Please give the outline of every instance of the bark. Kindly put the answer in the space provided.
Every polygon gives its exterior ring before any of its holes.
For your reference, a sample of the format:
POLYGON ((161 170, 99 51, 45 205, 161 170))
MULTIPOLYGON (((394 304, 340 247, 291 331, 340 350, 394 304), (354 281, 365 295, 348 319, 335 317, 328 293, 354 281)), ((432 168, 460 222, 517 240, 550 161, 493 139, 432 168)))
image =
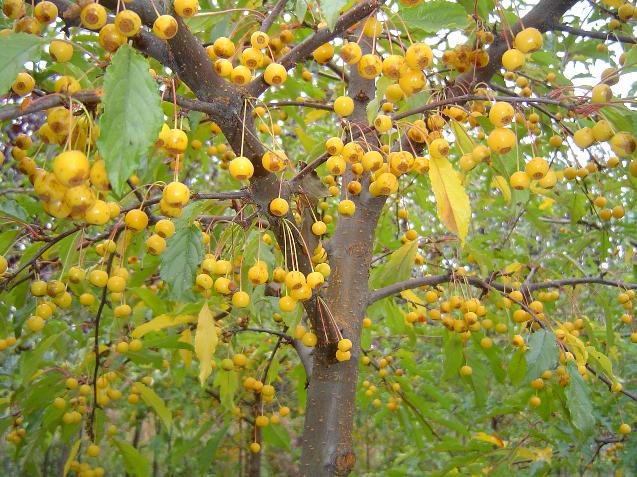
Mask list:
MULTIPOLYGON (((307 477, 344 476, 350 473, 356 461, 352 446, 352 429, 355 410, 355 396, 357 384, 362 322, 366 312, 369 273, 374 243, 375 229, 385 201, 384 197, 374 198, 367 193, 368 177, 363 182, 363 192, 357 197, 349 197, 356 203, 356 211, 353 217, 340 217, 336 230, 330 242, 329 262, 332 268, 332 276, 324 298, 342 337, 352 340, 351 360, 339 363, 335 358, 336 342, 320 343, 314 352, 312 375, 309 386, 303 435, 300 474, 307 477)), ((366 106, 375 94, 375 81, 362 79, 356 69, 352 68, 348 94, 355 101, 355 110, 348 120, 362 126, 367 126, 366 106)), ((378 139, 374 132, 368 132, 366 139, 369 144, 378 145, 378 139)), ((363 36, 361 45, 364 54, 371 51, 371 46, 363 36)), ((345 174, 342 180, 344 189, 352 174, 345 174)))
POLYGON ((368 282, 375 228, 384 200, 368 198, 358 202, 355 217, 341 219, 338 235, 333 238, 330 260, 332 271, 331 283, 326 294, 326 301, 343 336, 350 339, 353 344, 351 360, 340 363, 335 360, 336 344, 332 343, 320 345, 314 350, 312 374, 308 391, 305 422, 302 440, 303 447, 300 470, 302 476, 314 477, 347 475, 353 468, 355 458, 352 448, 352 427, 355 408, 355 394, 357 385, 361 324, 365 314, 368 291, 368 282))

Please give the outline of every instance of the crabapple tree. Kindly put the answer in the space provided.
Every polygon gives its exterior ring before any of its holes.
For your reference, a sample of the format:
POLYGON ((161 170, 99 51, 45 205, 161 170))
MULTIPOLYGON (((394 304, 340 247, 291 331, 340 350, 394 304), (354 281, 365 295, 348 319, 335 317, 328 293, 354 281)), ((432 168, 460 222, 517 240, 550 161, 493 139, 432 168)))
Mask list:
POLYGON ((594 475, 636 475, 637 447, 630 431, 637 425, 637 333, 634 322, 637 284, 637 147, 635 7, 621 0, 99 0, 3 0, 0 21, 0 446, 1 475, 101 477, 223 476, 594 475))

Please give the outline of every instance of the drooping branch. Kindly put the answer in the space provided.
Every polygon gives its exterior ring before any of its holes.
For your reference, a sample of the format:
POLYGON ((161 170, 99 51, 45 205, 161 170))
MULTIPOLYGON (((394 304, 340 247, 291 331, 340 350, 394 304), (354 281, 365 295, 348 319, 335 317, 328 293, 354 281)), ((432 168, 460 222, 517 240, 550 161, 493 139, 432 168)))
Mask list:
POLYGON ((632 289, 637 289, 637 283, 632 283, 619 281, 607 280, 600 277, 584 277, 580 278, 569 278, 565 279, 534 283, 530 284, 525 287, 530 292, 543 289, 554 288, 560 288, 568 286, 574 286, 580 284, 598 284, 627 290, 632 289))
MULTIPOLYGON (((502 101, 512 103, 541 104, 546 104, 555 105, 569 109, 573 106, 566 101, 553 98, 540 97, 536 98, 528 98, 516 96, 489 96, 470 94, 457 95, 424 104, 403 112, 392 115, 392 121, 398 121, 414 115, 437 110, 443 106, 470 101, 502 101)), ((293 185, 300 182, 302 178, 317 168, 326 161, 330 157, 328 153, 323 153, 304 167, 290 181, 293 185)), ((359 124, 357 128, 352 131, 352 139, 357 139, 363 134, 373 131, 373 127, 359 124)))
MULTIPOLYGON (((473 286, 483 289, 493 288, 499 291, 504 292, 514 290, 502 284, 491 280, 485 280, 479 277, 471 276, 460 276, 449 273, 446 274, 433 275, 409 279, 404 281, 394 283, 385 287, 376 290, 371 293, 368 301, 368 305, 387 297, 395 295, 403 291, 425 286, 434 286, 453 281, 465 282, 473 286)), ((637 283, 632 283, 608 280, 598 277, 582 277, 526 284, 522 286, 521 291, 527 294, 537 290, 553 288, 561 288, 567 286, 574 286, 580 284, 598 284, 625 289, 637 289, 637 283)))
MULTIPOLYGON (((602 382, 612 391, 613 384, 607 377, 601 374, 596 372, 591 366, 587 364, 586 367, 589 372, 593 374, 596 378, 602 382)), ((622 388, 620 392, 634 401, 637 401, 637 394, 626 390, 622 388)))
MULTIPOLYGON (((93 323, 94 329, 94 341, 93 350, 95 357, 95 362, 91 381, 93 394, 93 399, 90 416, 87 423, 88 434, 92 442, 95 442, 95 432, 94 428, 96 412, 98 405, 98 387, 97 383, 100 366, 100 347, 99 343, 100 333, 100 326, 104 308, 106 304, 108 289, 107 287, 103 287, 99 306, 93 323)), ((110 276, 111 270, 113 266, 114 259, 117 255, 117 251, 113 251, 109 256, 106 266, 106 273, 110 276)), ((113 241, 116 241, 124 228, 120 228, 113 234, 113 241)))
POLYGON ((592 38, 607 41, 616 41, 624 43, 634 44, 637 43, 637 38, 630 36, 619 34, 613 31, 601 32, 589 31, 572 27, 560 23, 552 26, 553 30, 562 32, 582 37, 592 38))
POLYGON ((35 255, 14 272, 7 276, 3 277, 3 282, 0 287, 0 291, 6 289, 11 281, 21 273, 21 272, 35 264, 35 263, 43 254, 57 243, 82 229, 86 225, 82 224, 74 227, 58 235, 51 240, 39 250, 35 254, 35 255))
POLYGON ((490 97, 482 95, 467 94, 458 96, 442 99, 393 115, 392 118, 395 121, 408 117, 412 115, 434 110, 446 105, 455 104, 459 102, 476 101, 501 101, 510 103, 545 104, 553 105, 571 109, 571 104, 563 100, 545 97, 532 97, 508 96, 492 96, 490 97))
MULTIPOLYGON (((75 226, 66 231, 52 237, 48 236, 39 237, 37 241, 47 242, 33 257, 14 272, 3 277, 0 286, 0 290, 4 290, 8 288, 9 284, 22 272, 26 269, 34 265, 49 249, 62 240, 88 226, 89 225, 83 223, 75 226)), ((219 192, 209 193, 195 193, 191 195, 191 200, 221 200, 244 199, 249 196, 249 192, 246 188, 236 191, 219 192)), ((122 209, 120 213, 123 214, 134 209, 145 208, 159 203, 161 199, 161 195, 141 202, 137 202, 130 206, 122 209)), ((108 232, 99 236, 105 238, 122 229, 121 222, 118 222, 108 232)))
MULTIPOLYGON (((348 29, 360 21, 368 16, 381 4, 381 0, 364 0, 339 17, 334 27, 331 31, 326 27, 320 29, 297 45, 288 53, 278 61, 287 69, 291 69, 299 62, 308 58, 317 47, 340 36, 348 29)), ((254 97, 259 97, 269 86, 263 78, 262 74, 251 82, 247 87, 248 94, 254 97)))

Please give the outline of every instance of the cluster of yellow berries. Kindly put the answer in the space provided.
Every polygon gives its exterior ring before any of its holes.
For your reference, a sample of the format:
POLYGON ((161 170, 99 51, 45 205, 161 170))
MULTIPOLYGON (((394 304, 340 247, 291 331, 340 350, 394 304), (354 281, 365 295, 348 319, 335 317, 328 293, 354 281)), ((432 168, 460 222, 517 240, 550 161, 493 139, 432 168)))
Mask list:
POLYGON ((526 55, 534 52, 540 49, 543 44, 543 38, 541 32, 535 28, 526 28, 517 33, 514 40, 514 47, 506 51, 505 52, 502 57, 502 66, 509 71, 515 71, 523 67, 526 61, 526 55))
MULTIPOLYGON (((385 387, 391 394, 387 400, 387 409, 391 411, 397 411, 402 403, 401 390, 400 382, 391 382, 389 379, 394 358, 390 354, 372 361, 369 356, 363 356, 360 362, 364 365, 372 365, 377 371, 377 375, 383 382, 385 387)), ((379 392, 379 388, 368 380, 364 380, 362 384, 365 389, 364 395, 370 398, 374 396, 379 392)), ((379 408, 383 405, 381 399, 374 398, 371 403, 375 408, 379 408)), ((393 372, 395 376, 400 377, 404 375, 404 370, 400 368, 396 368, 393 372)))
MULTIPOLYGON (((26 320, 26 328, 33 332, 37 332, 43 329, 47 320, 52 317, 57 309, 68 309, 74 301, 70 285, 76 286, 80 304, 89 307, 95 303, 96 297, 93 292, 83 287, 84 282, 98 289, 105 289, 109 292, 111 301, 118 304, 114 306, 113 310, 115 318, 128 318, 132 312, 132 307, 124 302, 124 294, 130 273, 125 267, 114 267, 109 275, 105 269, 105 263, 102 259, 88 271, 77 265, 70 268, 63 277, 65 281, 53 279, 46 282, 40 279, 33 280, 30 285, 30 291, 32 296, 38 299, 33 315, 26 320)), ((134 339, 129 342, 123 341, 114 345, 113 351, 124 353, 130 351, 138 351, 143 347, 140 340, 134 339)), ((116 248, 115 242, 109 239, 96 245, 95 251, 103 257, 114 252, 116 248)))
POLYGON ((32 5, 20 0, 4 0, 2 7, 3 13, 10 19, 15 20, 14 28, 16 32, 22 32, 36 35, 41 33, 43 28, 54 22, 58 16, 58 9, 55 3, 48 1, 40 2, 31 9, 31 15, 27 15, 27 5, 32 5))
MULTIPOLYGON (((77 378, 70 377, 66 379, 65 384, 67 390, 65 397, 61 396, 55 397, 51 404, 54 408, 65 411, 62 416, 62 422, 67 425, 79 424, 84 416, 91 412, 87 402, 93 394, 93 387, 86 383, 80 384, 77 378)), ((122 391, 113 385, 118 377, 116 372, 110 371, 98 378, 95 384, 97 388, 97 404, 103 407, 114 401, 119 401, 123 396, 122 391)), ((140 399, 137 383, 133 382, 130 387, 130 391, 127 398, 127 402, 133 405, 138 403, 140 399)), ((91 457, 96 457, 99 453, 99 448, 88 446, 87 451, 91 457)), ((149 386, 152 384, 152 378, 148 376, 144 376, 141 381, 144 385, 149 386)))
POLYGON ((24 421, 23 417, 21 416, 14 419, 12 424, 12 428, 8 434, 7 433, 6 440, 10 443, 16 445, 20 444, 24 438, 27 434, 27 429, 21 426, 24 421))
MULTIPOLYGON (((393 81, 387 88, 387 96, 395 101, 411 96, 421 91, 426 87, 427 81, 423 71, 433 64, 433 53, 430 47, 423 43, 413 43, 401 54, 392 54, 382 58, 376 54, 363 54, 360 45, 356 42, 348 42, 341 47, 340 56, 345 63, 356 66, 358 72, 364 79, 373 79, 381 75, 393 81)), ((325 43, 317 48, 313 53, 314 60, 320 64, 327 64, 335 56, 335 47, 329 43, 325 43)), ((364 24, 364 34, 369 37, 379 36, 383 30, 382 22, 371 16, 364 24)), ((336 112, 344 117, 350 115, 353 104, 345 100, 341 106, 335 106, 336 112)))
MULTIPOLYGON (((474 67, 483 68, 489 63, 489 56, 485 49, 480 48, 474 49, 467 45, 461 45, 456 47, 452 50, 448 50, 444 52, 441 59, 444 64, 454 69, 460 73, 464 73, 474 67)), ((485 32, 485 40, 493 41, 493 35, 489 32, 485 32)))
POLYGON ((217 38, 206 50, 210 58, 214 63, 214 69, 218 75, 225 78, 238 85, 244 85, 251 81, 256 70, 264 68, 262 78, 267 84, 276 86, 284 83, 287 78, 287 69, 281 64, 274 61, 290 51, 288 45, 293 39, 293 34, 290 30, 283 28, 278 37, 270 38, 267 33, 260 31, 253 32, 250 38, 250 46, 238 52, 236 46, 230 38, 224 37, 217 38), (233 59, 237 60, 239 64, 235 65, 233 59))

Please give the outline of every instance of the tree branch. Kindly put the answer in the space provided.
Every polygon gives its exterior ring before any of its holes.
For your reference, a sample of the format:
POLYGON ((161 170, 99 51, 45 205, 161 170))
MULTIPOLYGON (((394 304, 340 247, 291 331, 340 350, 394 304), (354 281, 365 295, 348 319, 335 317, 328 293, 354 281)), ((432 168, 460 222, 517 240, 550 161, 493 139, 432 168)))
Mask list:
POLYGON ((580 0, 541 0, 535 7, 508 31, 504 31, 498 35, 488 49, 489 61, 485 67, 481 68, 476 67, 458 77, 449 89, 450 93, 457 96, 470 92, 478 84, 487 83, 501 66, 501 57, 513 42, 514 35, 524 28, 533 27, 541 32, 545 32, 554 28, 563 14, 580 0))
MULTIPOLYGON (((368 16, 381 4, 381 0, 364 0, 339 17, 333 30, 331 31, 326 27, 320 29, 297 45, 287 54, 280 59, 279 63, 283 65, 288 70, 292 68, 300 61, 304 60, 311 55, 314 50, 319 46, 341 35, 352 26, 368 16)), ((262 74, 251 82, 247 87, 248 94, 253 97, 259 97, 269 86, 264 80, 262 74)))
POLYGON ((267 107, 271 109, 284 107, 289 106, 294 106, 307 108, 318 109, 322 110, 333 111, 333 104, 329 104, 321 103, 306 101, 278 101, 272 102, 266 104, 267 107))
POLYGON ((59 93, 55 93, 47 94, 31 102, 25 107, 19 104, 12 107, 7 107, 0 109, 0 121, 11 120, 26 115, 46 110, 53 107, 62 105, 69 107, 71 99, 86 104, 98 104, 101 100, 101 96, 98 91, 91 90, 89 91, 81 91, 71 95, 66 95, 59 93))
POLYGON ((530 292, 542 289, 553 288, 559 288, 567 286, 574 286, 580 284, 599 284, 607 286, 615 287, 626 290, 631 289, 637 289, 637 283, 630 283, 618 281, 608 280, 598 277, 584 277, 580 278, 571 278, 558 280, 534 283, 527 285, 526 288, 530 292))
MULTIPOLYGON (((589 372, 590 372, 606 385, 608 386, 609 390, 612 390, 612 383, 605 375, 599 374, 587 364, 586 367, 589 372)), ((634 401, 637 401, 637 394, 627 391, 622 388, 620 392, 628 397, 634 401)))
MULTIPOLYGON (((443 106, 462 102, 473 101, 505 101, 511 103, 526 103, 530 104, 541 103, 555 105, 569 109, 573 106, 562 100, 542 97, 536 98, 528 98, 516 96, 489 96, 469 94, 464 94, 459 96, 453 96, 422 105, 412 109, 391 116, 393 121, 397 121, 413 115, 435 110, 443 106)), ((330 157, 328 153, 323 153, 308 164, 289 181, 293 186, 298 183, 303 177, 317 168, 326 161, 330 157)), ((359 138, 363 133, 373 131, 373 127, 366 125, 359 125, 352 133, 352 140, 359 138)))
POLYGON ((283 10, 287 4, 287 0, 278 0, 278 1, 268 15, 263 21, 259 30, 263 32, 267 32, 276 20, 283 10))
POLYGON ((250 332, 264 333, 274 335, 283 340, 287 343, 291 343, 292 339, 290 336, 283 332, 279 332, 279 331, 262 328, 238 328, 233 331, 233 333, 250 332))
POLYGON ((0 290, 3 290, 7 288, 8 284, 24 270, 31 266, 48 250, 60 241, 85 227, 85 223, 74 227, 56 236, 45 245, 28 261, 13 273, 5 277, 0 290))
MULTIPOLYGON (((93 401, 91 409, 90 417, 87 423, 88 434, 92 442, 95 442, 95 437, 94 426, 96 410, 99 407, 97 399, 98 390, 97 381, 99 372, 100 364, 99 337, 102 313, 106 303, 108 288, 104 285, 102 292, 99 306, 94 321, 94 347, 93 351, 95 356, 95 362, 92 379, 93 393, 93 401)), ((109 255, 106 267, 106 273, 110 275, 114 259, 118 252, 114 251, 109 255)), ((115 233, 112 240, 116 242, 119 235, 124 229, 120 227, 115 233)))
POLYGON ((312 373, 313 356, 314 352, 314 348, 306 347, 300 340, 294 339, 290 342, 296 351, 302 364, 306 374, 306 386, 311 379, 312 373))
MULTIPOLYGON (((20 105, 0 109, 0 121, 15 119, 22 116, 46 110, 53 107, 62 105, 69 108, 71 99, 72 100, 91 105, 99 103, 102 99, 100 92, 96 90, 79 91, 72 95, 66 95, 59 93, 50 93, 35 100, 29 104, 24 108, 20 105)), ((228 113, 227 107, 215 101, 203 101, 182 96, 177 95, 176 97, 171 93, 166 93, 163 98, 164 101, 169 102, 175 101, 181 108, 205 113, 214 120, 225 117, 228 113)))
MULTIPOLYGON (((451 273, 446 274, 434 275, 409 279, 404 281, 398 282, 376 290, 371 293, 368 302, 368 306, 379 300, 399 293, 402 291, 413 289, 422 286, 433 286, 452 281, 465 281, 469 284, 484 289, 489 288, 493 288, 501 292, 506 292, 508 288, 500 283, 491 281, 486 281, 478 277, 472 276, 458 276, 451 273)), ((573 278, 537 283, 525 284, 522 288, 522 293, 529 293, 537 290, 551 288, 558 288, 566 286, 573 286, 579 284, 598 284, 615 287, 623 289, 637 289, 637 283, 629 283, 618 281, 607 280, 599 277, 585 277, 581 278, 573 278)))
MULTIPOLYGON (((132 38, 133 45, 141 52, 156 59, 160 62, 170 67, 169 61, 167 44, 148 31, 141 29, 136 36, 132 38)), ((68 0, 51 0, 58 8, 59 17, 63 19, 67 28, 73 26, 81 26, 79 19, 79 14, 77 14, 70 8, 78 5, 68 0)), ((109 18, 107 23, 112 23, 114 18, 109 18)), ((35 3, 38 3, 43 0, 36 0, 35 3)), ((115 7, 111 6, 110 8, 116 8, 116 2, 115 7)), ((107 2, 102 2, 106 5, 107 2)), ((149 25, 152 26, 152 21, 149 25)))
POLYGON ((633 44, 637 43, 637 38, 629 36, 618 34, 612 31, 604 32, 587 31, 582 29, 574 28, 564 24, 559 23, 552 26, 552 29, 558 31, 584 37, 599 39, 606 41, 615 41, 633 44))

